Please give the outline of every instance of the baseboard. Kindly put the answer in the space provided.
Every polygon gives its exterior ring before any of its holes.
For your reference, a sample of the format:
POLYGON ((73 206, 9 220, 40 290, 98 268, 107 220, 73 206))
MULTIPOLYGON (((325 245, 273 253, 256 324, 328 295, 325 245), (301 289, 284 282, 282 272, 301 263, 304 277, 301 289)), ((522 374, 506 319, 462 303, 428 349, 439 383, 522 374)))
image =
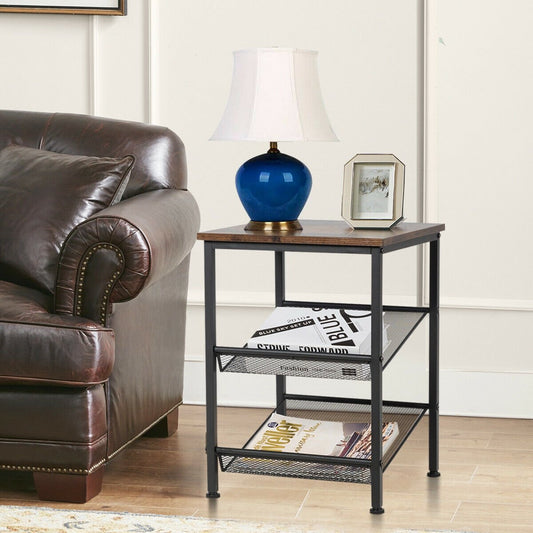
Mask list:
POLYGON ((531 401, 531 392, 533 388, 533 373, 464 371, 450 370, 441 370, 440 389, 440 410, 442 414, 450 414, 462 416, 479 416, 513 418, 533 418, 533 405, 531 401))
MULTIPOLYGON (((525 299, 485 298, 473 297, 448 297, 442 294, 440 304, 441 309, 447 309, 499 311, 533 311, 533 301, 525 299)), ((273 296, 266 292, 242 291, 217 291, 217 304, 223 307, 273 307, 274 303, 273 296)), ((339 295, 308 292, 304 294, 293 294, 290 298, 300 301, 330 301, 338 299, 339 295)), ((386 303, 392 305, 415 305, 414 296, 406 295, 386 295, 386 303)), ((188 306, 204 306, 204 300, 203 291, 191 289, 188 296, 188 306)), ((369 302, 369 294, 363 295, 350 295, 350 301, 357 302, 369 302)))
MULTIPOLYGON (((533 389, 533 373, 464 371, 449 369, 442 369, 440 383, 440 414, 445 415, 514 418, 533 418, 533 406, 530 401, 530 394, 533 389)), ((275 378, 271 376, 248 375, 244 377, 240 374, 224 374, 218 381, 218 404, 222 406, 261 407, 272 407, 275 403, 275 378)), ((192 360, 188 358, 185 363, 185 377, 184 404, 205 404, 205 374, 203 361, 196 358, 192 360)), ((336 396, 349 393, 352 388, 358 388, 368 394, 368 383, 345 381, 340 382, 327 380, 302 379, 295 383, 296 392, 307 392, 336 396)), ((387 377, 385 396, 390 399, 402 399, 417 400, 413 397, 406 397, 402 384, 406 382, 403 376, 395 382, 393 375, 387 377)), ((423 402, 427 398, 417 398, 423 402)), ((418 393, 422 394, 423 386, 418 393)))

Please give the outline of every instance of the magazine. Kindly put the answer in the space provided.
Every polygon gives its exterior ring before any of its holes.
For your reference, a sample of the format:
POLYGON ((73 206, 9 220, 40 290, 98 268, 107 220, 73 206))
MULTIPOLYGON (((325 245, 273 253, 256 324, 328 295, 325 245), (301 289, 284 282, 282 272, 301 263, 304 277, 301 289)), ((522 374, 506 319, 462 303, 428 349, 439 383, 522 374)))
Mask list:
MULTIPOLYGON (((338 355, 364 354, 369 355, 371 351, 371 314, 367 311, 336 309, 289 307, 277 307, 248 341, 244 347, 266 350, 297 351, 303 354, 310 353, 338 355)), ((318 361, 303 357, 294 362, 278 357, 269 359, 269 373, 317 378, 370 380, 370 368, 368 364, 348 361, 331 364, 324 360, 318 361)), ((257 372, 256 361, 249 358, 236 358, 232 356, 229 361, 224 361, 225 367, 231 366, 231 371, 242 372, 257 372)), ((389 345, 387 333, 388 324, 383 325, 383 350, 389 345)))
MULTIPOLYGON (((246 446, 245 448, 266 451, 287 452, 364 459, 371 459, 371 425, 367 423, 348 423, 316 420, 300 418, 273 413, 270 417, 246 446)), ((382 446, 384 456, 399 433, 398 422, 388 422, 383 424, 382 433, 383 437, 382 446)))
MULTIPOLYGON (((371 346, 371 313, 367 311, 340 309, 285 307, 277 307, 247 342, 247 347, 270 350, 290 350, 304 352, 313 352, 335 354, 370 354, 371 346)), ((387 328, 384 325, 383 338, 383 349, 388 345, 387 328)))

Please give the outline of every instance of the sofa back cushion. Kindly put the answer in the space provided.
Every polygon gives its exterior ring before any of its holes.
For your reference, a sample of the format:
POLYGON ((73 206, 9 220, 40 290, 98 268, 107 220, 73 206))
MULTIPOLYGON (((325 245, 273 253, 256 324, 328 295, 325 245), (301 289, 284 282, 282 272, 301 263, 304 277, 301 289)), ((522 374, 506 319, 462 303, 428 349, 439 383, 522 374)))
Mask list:
POLYGON ((120 200, 134 164, 134 158, 128 155, 119 159, 67 155, 19 146, 11 146, 0 151, 0 279, 38 289, 49 294, 54 292, 59 257, 62 246, 70 232, 79 224, 97 212, 120 200))
POLYGON ((122 157, 126 154, 132 154, 135 158, 136 162, 123 198, 128 198, 147 191, 162 189, 187 189, 187 174, 184 144, 174 132, 165 127, 137 122, 105 118, 79 114, 63 113, 48 113, 12 110, 0 110, 0 150, 6 146, 16 144, 60 153, 104 157, 122 157))

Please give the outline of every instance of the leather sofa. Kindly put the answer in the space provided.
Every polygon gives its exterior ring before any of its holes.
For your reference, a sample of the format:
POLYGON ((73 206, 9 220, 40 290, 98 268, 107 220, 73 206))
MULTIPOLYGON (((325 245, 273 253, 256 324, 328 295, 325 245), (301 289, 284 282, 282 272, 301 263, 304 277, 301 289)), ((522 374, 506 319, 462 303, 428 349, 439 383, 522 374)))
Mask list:
POLYGON ((141 435, 166 436, 177 430, 178 408, 182 401, 186 306, 190 252, 200 223, 197 204, 188 189, 184 145, 172 131, 159 126, 73 114, 0 110, 0 470, 31 472, 40 499, 83 503, 100 492, 105 464, 141 435))

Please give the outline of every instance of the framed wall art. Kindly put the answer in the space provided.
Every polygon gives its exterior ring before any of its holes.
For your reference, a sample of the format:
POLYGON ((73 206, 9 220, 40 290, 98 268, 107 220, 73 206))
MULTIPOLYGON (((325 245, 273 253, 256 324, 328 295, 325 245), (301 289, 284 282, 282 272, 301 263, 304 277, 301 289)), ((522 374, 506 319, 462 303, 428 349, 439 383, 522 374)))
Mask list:
POLYGON ((16 1, 10 0, 0 0, 0 12, 25 13, 41 13, 70 14, 103 15, 126 15, 127 0, 20 0, 16 1))
POLYGON ((342 216, 346 222, 355 228, 390 228, 403 220, 404 181, 405 167, 403 163, 392 154, 356 154, 344 167, 343 195, 342 200, 342 216))

